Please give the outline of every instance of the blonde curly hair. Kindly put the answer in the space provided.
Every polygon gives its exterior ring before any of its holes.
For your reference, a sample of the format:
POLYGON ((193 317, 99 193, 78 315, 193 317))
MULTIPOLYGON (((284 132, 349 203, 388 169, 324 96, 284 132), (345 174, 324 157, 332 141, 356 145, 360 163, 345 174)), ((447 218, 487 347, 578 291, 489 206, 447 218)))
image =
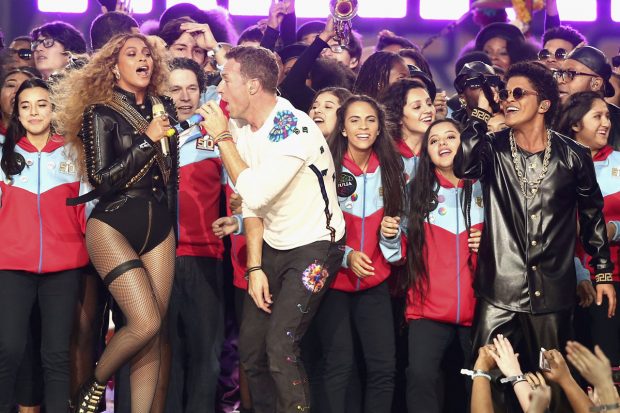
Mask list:
POLYGON ((83 144, 80 134, 85 110, 91 105, 109 103, 113 96, 113 86, 117 83, 112 70, 118 62, 120 51, 128 40, 134 38, 142 40, 150 50, 153 60, 152 76, 146 92, 151 95, 163 95, 166 91, 166 86, 169 76, 169 62, 167 57, 158 47, 154 47, 145 36, 138 34, 121 34, 114 37, 92 56, 90 60, 83 68, 69 72, 64 78, 52 86, 52 101, 55 107, 53 122, 56 132, 65 137, 66 143, 76 148, 76 162, 80 175, 84 180, 86 171, 83 144))

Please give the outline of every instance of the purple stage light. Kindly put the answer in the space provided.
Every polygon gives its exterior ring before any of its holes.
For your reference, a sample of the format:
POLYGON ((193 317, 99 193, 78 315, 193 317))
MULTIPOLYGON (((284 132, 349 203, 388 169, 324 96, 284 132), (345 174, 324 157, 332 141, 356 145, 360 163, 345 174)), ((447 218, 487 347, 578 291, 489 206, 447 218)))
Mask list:
POLYGON ((613 21, 620 22, 620 0, 612 0, 611 3, 611 17, 613 21))
POLYGON ((420 0, 420 17, 429 20, 456 20, 458 19, 469 10, 469 0, 451 0, 448 8, 446 2, 438 0, 420 0))
POLYGON ((381 17, 382 18, 402 18, 406 17, 407 11, 407 0, 381 0, 359 1, 359 16, 367 18, 381 17))
POLYGON ((146 14, 151 12, 153 7, 153 0, 132 0, 131 2, 132 12, 136 14, 146 14))
MULTIPOLYGON (((229 0, 229 12, 233 15, 261 16, 267 16, 269 10, 270 0, 254 0, 250 2, 243 0, 229 0)), ((296 9, 300 9, 302 2, 298 1, 296 5, 296 9)), ((299 13, 297 10, 297 16, 300 17, 299 13)))
POLYGON ((508 19, 508 20, 512 22, 512 21, 516 20, 516 14, 513 8, 505 8, 506 12, 508 19))
POLYGON ((38 7, 39 11, 44 12, 76 13, 82 13, 86 11, 88 7, 88 0, 63 0, 61 3, 57 0, 38 0, 38 7))
POLYGON ((205 10, 211 9, 217 6, 217 0, 166 0, 166 7, 168 8, 174 5, 182 3, 186 3, 193 4, 199 8, 205 10))
POLYGON ((581 0, 577 1, 573 0, 557 0, 558 11, 562 21, 595 21, 597 18, 597 0, 581 0))
MULTIPOLYGON (((406 16, 407 7, 406 0, 383 0, 379 3, 375 0, 359 0, 359 16, 366 18, 401 18, 406 16)), ((229 11, 231 15, 254 16, 267 16, 269 10, 270 0, 255 0, 251 1, 245 0, 229 0, 229 11)), ((310 0, 302 1, 298 0, 295 5, 296 13, 297 17, 304 18, 314 18, 325 19, 329 14, 329 0, 310 0)))

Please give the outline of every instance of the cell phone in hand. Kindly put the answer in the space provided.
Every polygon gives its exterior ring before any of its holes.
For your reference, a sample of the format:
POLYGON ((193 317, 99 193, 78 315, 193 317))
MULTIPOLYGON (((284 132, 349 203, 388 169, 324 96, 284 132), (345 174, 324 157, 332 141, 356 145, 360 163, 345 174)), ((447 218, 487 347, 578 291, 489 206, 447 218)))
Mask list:
POLYGON ((549 364, 547 360, 544 356, 545 349, 541 347, 539 355, 539 369, 542 371, 551 371, 549 364))

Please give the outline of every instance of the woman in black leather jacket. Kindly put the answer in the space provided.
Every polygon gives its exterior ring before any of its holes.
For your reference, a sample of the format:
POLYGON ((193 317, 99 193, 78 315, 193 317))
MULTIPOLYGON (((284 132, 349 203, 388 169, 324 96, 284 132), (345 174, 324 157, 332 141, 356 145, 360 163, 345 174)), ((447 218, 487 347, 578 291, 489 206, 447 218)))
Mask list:
POLYGON ((96 367, 93 379, 85 383, 74 406, 75 412, 94 412, 104 398, 105 383, 126 361, 131 363, 131 383, 132 413, 150 411, 158 380, 160 361, 160 335, 161 321, 167 311, 174 271, 175 239, 172 227, 176 192, 178 152, 175 144, 168 153, 162 150, 161 141, 170 126, 166 113, 176 115, 171 99, 159 95, 164 91, 168 65, 142 35, 126 34, 115 37, 102 48, 83 69, 72 73, 56 87, 58 125, 70 142, 82 149, 78 160, 84 176, 94 188, 92 192, 75 199, 68 200, 68 205, 99 199, 87 223, 86 240, 90 258, 127 320, 127 324, 113 336, 96 367))

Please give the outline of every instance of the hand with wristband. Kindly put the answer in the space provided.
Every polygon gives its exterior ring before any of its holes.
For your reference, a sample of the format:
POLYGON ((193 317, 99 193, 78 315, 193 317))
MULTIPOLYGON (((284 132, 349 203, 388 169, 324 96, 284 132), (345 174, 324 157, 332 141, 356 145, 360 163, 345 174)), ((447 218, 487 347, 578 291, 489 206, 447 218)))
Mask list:
POLYGON ((518 354, 514 353, 511 343, 501 333, 493 340, 496 350, 491 354, 505 378, 499 381, 503 383, 511 383, 523 411, 527 411, 529 404, 529 398, 532 389, 528 384, 522 372, 520 364, 518 360, 518 354))
POLYGON ((246 271, 245 277, 248 282, 248 292, 251 297, 259 308, 269 314, 272 312, 270 307, 273 302, 269 289, 269 285, 267 277, 263 271, 261 266, 250 266, 246 271))
POLYGON ((490 413, 494 412, 491 394, 491 377, 488 372, 496 368, 497 366, 490 352, 495 351, 494 345, 490 344, 479 348, 478 353, 478 357, 474 365, 474 370, 471 375, 473 383, 472 384, 471 411, 478 413, 490 413))

